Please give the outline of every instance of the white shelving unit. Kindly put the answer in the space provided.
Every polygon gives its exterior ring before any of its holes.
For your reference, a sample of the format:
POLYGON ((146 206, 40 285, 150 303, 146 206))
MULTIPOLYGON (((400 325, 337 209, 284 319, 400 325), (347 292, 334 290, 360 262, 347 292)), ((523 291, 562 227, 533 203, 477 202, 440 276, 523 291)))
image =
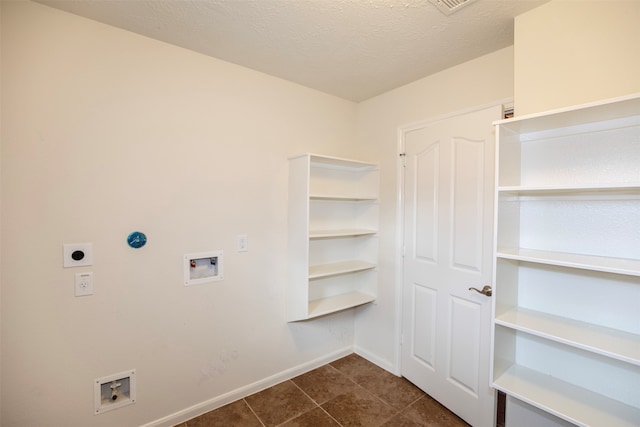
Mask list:
POLYGON ((640 426, 640 96, 634 96, 496 122, 497 146, 497 179, 495 241, 493 385, 510 396, 578 426, 640 426))
POLYGON ((379 168, 378 164, 313 154, 304 154, 290 159, 289 184, 289 279, 287 291, 287 320, 294 321, 309 319, 374 301, 377 295, 378 209, 379 168))

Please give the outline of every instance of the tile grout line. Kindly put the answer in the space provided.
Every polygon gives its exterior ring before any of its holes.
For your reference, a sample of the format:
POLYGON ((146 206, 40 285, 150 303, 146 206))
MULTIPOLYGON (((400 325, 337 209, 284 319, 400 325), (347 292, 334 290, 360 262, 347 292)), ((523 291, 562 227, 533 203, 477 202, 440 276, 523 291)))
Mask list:
POLYGON ((320 405, 320 409, 326 414, 333 420, 334 420, 339 427, 343 427, 343 425, 329 413, 323 408, 320 405))
MULTIPOLYGON (((392 419, 405 409, 407 409, 410 405, 402 409, 396 410, 396 408, 389 403, 385 401, 375 393, 369 390, 362 385, 353 378, 350 377, 343 372, 337 368, 329 364, 332 368, 336 370, 340 375, 350 381, 356 386, 382 403, 390 407, 394 412, 388 419, 384 419, 380 425, 392 419)), ((335 420, 327 411, 325 411, 331 418, 335 420)), ((379 376, 382 374, 375 374, 375 376, 379 376)), ((342 425, 336 420, 341 427, 342 425)), ((412 405, 415 401, 411 403, 412 405)))
POLYGON ((267 427, 266 426, 259 416, 257 414, 253 409, 249 403, 249 401, 248 403, 244 397, 242 400, 247 406, 251 412, 256 418, 263 427, 267 427))
MULTIPOLYGON (((421 395, 407 405, 399 409, 398 409, 389 402, 385 400, 376 393, 367 389, 359 382, 352 378, 348 376, 344 373, 335 367, 330 364, 328 364, 342 375, 342 376, 350 381, 365 392, 384 404, 391 408, 394 412, 389 418, 384 420, 380 425, 385 423, 397 416, 400 415, 402 416, 404 412, 417 402, 426 397, 426 393, 421 390, 421 395)), ((377 374, 374 376, 379 376, 382 374, 377 374)))
MULTIPOLYGON (((310 396, 300 387, 295 383, 292 378, 291 382, 306 396, 317 406, 315 407, 321 410, 337 423, 339 427, 343 427, 344 426, 329 413, 317 402, 310 396)), ((297 416, 292 418, 293 419, 306 413, 311 411, 311 410, 298 415, 297 416)), ((340 374, 344 376, 345 375, 340 372, 340 374)), ((287 422, 290 421, 289 419, 287 422)))
MULTIPOLYGON (((347 371, 339 369, 330 362, 325 365, 341 382, 351 384, 355 389, 331 397, 321 404, 310 396, 303 388, 294 381, 295 377, 277 384, 289 382, 312 403, 312 407, 297 414, 284 421, 272 426, 261 419, 261 418, 245 398, 240 399, 259 423, 260 427, 282 427, 288 423, 313 411, 317 408, 321 410, 323 415, 334 422, 336 427, 345 427, 342 423, 326 410, 323 406, 344 395, 355 391, 364 393, 376 401, 381 403, 390 409, 390 416, 372 420, 371 427, 382 425, 397 417, 405 419, 405 414, 421 400, 431 398, 428 394, 420 389, 420 395, 406 404, 405 398, 395 399, 386 390, 391 392, 394 388, 386 389, 387 384, 392 387, 397 386, 394 381, 388 382, 381 372, 367 370, 361 371, 359 363, 342 366, 347 371), (396 405, 386 401, 385 397, 400 405, 396 405), (370 391, 367 387, 372 388, 370 391)), ((183 427, 189 427, 189 422, 194 420, 186 420, 183 427)), ((441 406, 438 401, 433 400, 441 406)))
MULTIPOLYGON (((371 395, 375 398, 382 402, 382 403, 387 404, 387 403, 383 401, 376 395, 365 388, 358 382, 353 378, 352 378, 334 366, 329 363, 330 366, 339 373, 342 377, 346 379, 352 383, 357 387, 361 389, 365 392, 371 395)), ((326 413, 333 419, 342 427, 342 424, 336 420, 335 419, 334 417, 321 407, 321 408, 326 413)), ((333 398, 335 399, 337 396, 333 398)), ((387 421, 389 420, 385 420, 385 422, 387 421)), ((396 414, 392 415, 395 416, 396 414)))
POLYGON ((278 427, 283 425, 290 421, 307 413, 311 411, 319 406, 315 400, 313 399, 293 381, 293 378, 287 381, 291 382, 299 391, 300 391, 304 394, 303 395, 310 399, 310 400, 315 406, 315 407, 307 411, 302 412, 297 414, 286 420, 274 427, 278 427))
POLYGON ((404 410, 408 409, 422 399, 426 399, 424 398, 428 395, 421 391, 423 394, 421 395, 409 404, 402 410, 404 410))
MULTIPOLYGON (((403 410, 407 408, 397 410, 394 406, 384 400, 375 393, 367 389, 363 385, 351 378, 350 378, 344 374, 341 374, 352 382, 358 387, 366 393, 372 396, 380 402, 390 407, 394 411, 392 415, 387 419, 383 420, 383 423, 388 421, 399 414, 403 410)), ((377 374, 377 376, 381 374, 377 374)))

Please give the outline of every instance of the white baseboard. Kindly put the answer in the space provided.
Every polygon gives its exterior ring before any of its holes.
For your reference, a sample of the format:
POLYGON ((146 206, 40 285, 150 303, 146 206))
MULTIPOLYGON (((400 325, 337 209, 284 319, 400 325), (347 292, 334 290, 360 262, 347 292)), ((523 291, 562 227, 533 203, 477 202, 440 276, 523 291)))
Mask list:
POLYGON ((146 424, 140 427, 171 427, 245 397, 290 379, 348 355, 354 352, 354 348, 350 346, 286 370, 261 380, 200 403, 146 424))
POLYGON ((364 358, 391 373, 395 375, 400 376, 399 370, 391 363, 386 360, 380 358, 374 354, 358 346, 354 347, 354 352, 364 358))

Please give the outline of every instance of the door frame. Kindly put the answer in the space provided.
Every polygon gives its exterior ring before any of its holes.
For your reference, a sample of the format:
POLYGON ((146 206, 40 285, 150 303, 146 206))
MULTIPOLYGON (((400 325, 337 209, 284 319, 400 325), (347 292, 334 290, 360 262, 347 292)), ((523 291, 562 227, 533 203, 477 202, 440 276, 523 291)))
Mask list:
POLYGON ((503 111, 508 108, 513 108, 514 99, 511 97, 484 104, 432 117, 403 125, 398 126, 397 131, 396 164, 397 171, 396 224, 396 252, 395 303, 395 332, 396 336, 395 361, 395 374, 402 377, 402 360, 403 316, 404 248, 404 203, 405 199, 404 186, 405 175, 403 166, 405 147, 405 134, 435 122, 472 113, 481 110, 499 105, 503 105, 503 111))

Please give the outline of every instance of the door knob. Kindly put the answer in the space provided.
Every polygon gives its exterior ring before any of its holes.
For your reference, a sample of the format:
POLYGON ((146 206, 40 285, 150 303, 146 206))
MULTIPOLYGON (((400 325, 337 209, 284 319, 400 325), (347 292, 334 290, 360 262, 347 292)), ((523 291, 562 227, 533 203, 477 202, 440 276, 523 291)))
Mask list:
POLYGON ((485 285, 482 290, 472 287, 469 288, 469 290, 473 290, 477 292, 490 297, 491 295, 492 297, 492 287, 488 285, 485 285))

